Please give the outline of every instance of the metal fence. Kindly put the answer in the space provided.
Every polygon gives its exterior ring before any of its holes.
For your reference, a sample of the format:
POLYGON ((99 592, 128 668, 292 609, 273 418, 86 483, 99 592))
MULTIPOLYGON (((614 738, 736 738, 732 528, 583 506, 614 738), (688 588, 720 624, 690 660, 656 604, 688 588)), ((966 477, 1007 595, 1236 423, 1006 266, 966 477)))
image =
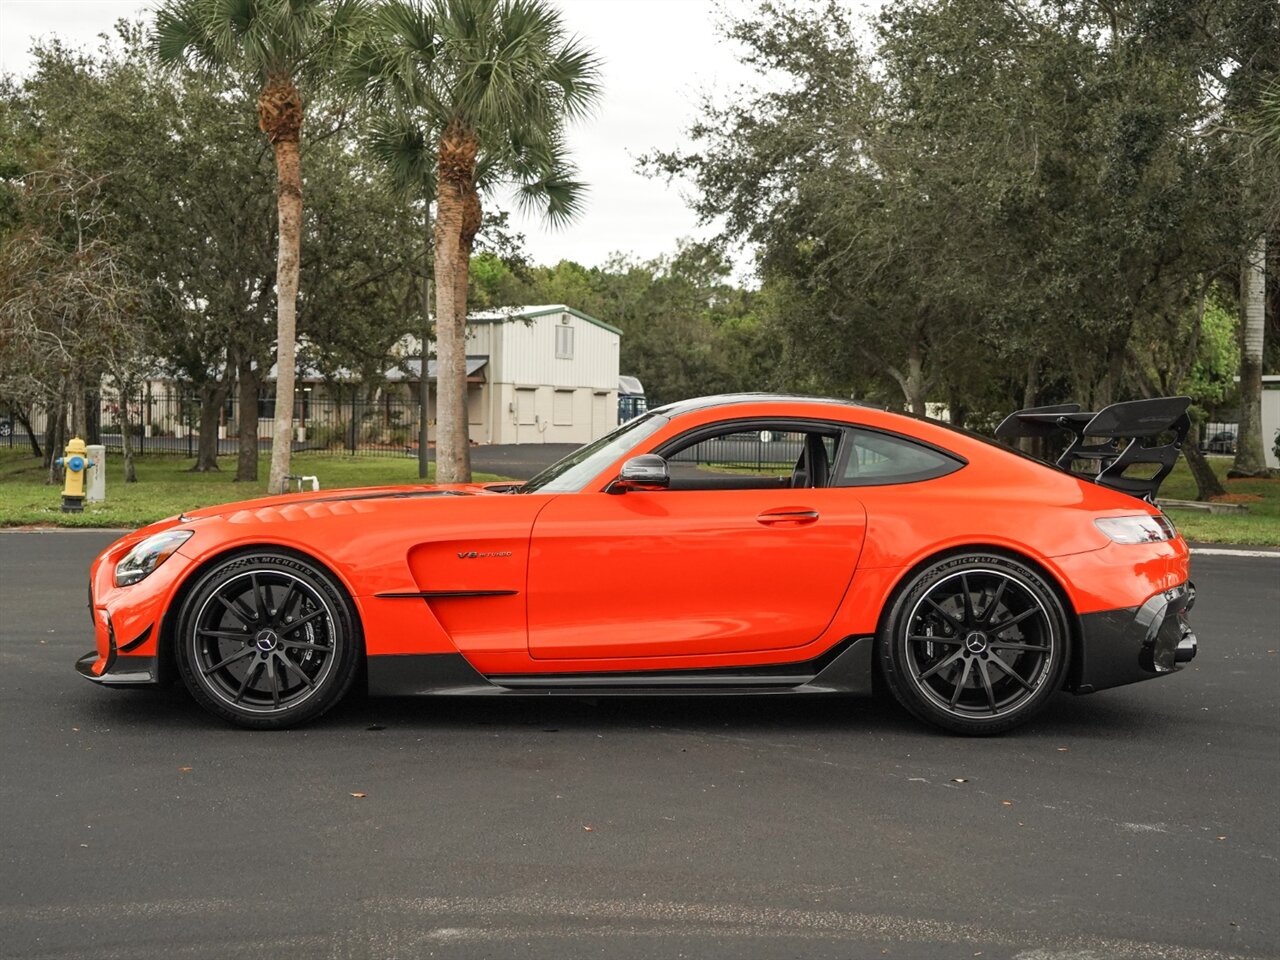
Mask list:
POLYGON ((804 435, 799 433, 774 431, 751 431, 706 440, 688 447, 669 458, 674 463, 686 463, 704 466, 751 469, 757 472, 776 472, 778 468, 794 466, 802 451, 804 444, 804 435))
MULTIPOLYGON (((295 404, 293 449, 340 456, 417 456, 420 416, 417 397, 404 388, 367 391, 353 388, 335 396, 304 388, 300 390, 295 404)), ((190 391, 160 391, 144 389, 125 398, 115 393, 104 393, 88 404, 86 440, 119 451, 123 446, 123 425, 127 416, 135 453, 196 457, 200 442, 201 407, 198 394, 190 391)), ((236 455, 239 451, 239 400, 230 396, 218 409, 214 424, 218 455, 236 455)), ((258 400, 256 439, 260 453, 269 453, 273 440, 275 405, 273 397, 258 400)), ((0 410, 0 443, 14 447, 28 444, 27 426, 14 411, 0 410)), ((26 418, 38 443, 43 447, 50 417, 47 410, 35 409, 26 418)))

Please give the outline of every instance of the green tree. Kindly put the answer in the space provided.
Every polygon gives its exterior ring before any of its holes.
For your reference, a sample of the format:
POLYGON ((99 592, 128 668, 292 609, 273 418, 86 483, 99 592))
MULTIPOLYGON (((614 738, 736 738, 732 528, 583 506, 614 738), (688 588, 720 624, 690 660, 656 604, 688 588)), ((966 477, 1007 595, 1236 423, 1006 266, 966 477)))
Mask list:
MULTIPOLYGON (((1051 401, 1064 392, 1096 406, 1120 398, 1131 337, 1140 323, 1183 316, 1210 282, 1238 261, 1259 204, 1239 188, 1239 156, 1217 127, 1223 114, 1205 65, 1230 68, 1190 38, 1218 22, 1211 5, 1184 0, 1024 5, 988 0, 901 0, 884 7, 867 46, 837 3, 816 17, 806 8, 771 4, 727 27, 765 81, 727 103, 709 100, 693 132, 695 150, 648 157, 652 171, 691 178, 697 187, 696 208, 708 222, 723 218, 726 239, 755 243, 763 289, 786 295, 765 300, 785 336, 786 355, 820 390, 892 396, 921 413, 927 399, 948 404, 954 419, 987 418, 992 407, 1051 401)), ((1248 4, 1233 4, 1244 21, 1248 4)))
POLYGON ((522 201, 540 207, 552 223, 562 223, 574 216, 583 192, 564 156, 564 125, 588 112, 597 96, 595 55, 567 35, 558 14, 542 0, 390 0, 379 7, 375 28, 356 49, 350 73, 374 103, 396 103, 392 115, 416 126, 409 142, 426 146, 435 161, 436 214, 433 227, 437 350, 439 355, 437 477, 443 482, 464 482, 471 477, 466 407, 465 334, 470 258, 484 218, 480 191, 487 182, 515 181, 522 201))
MULTIPOLYGON (((36 46, 32 74, 0 88, 0 155, 20 177, 55 162, 75 163, 95 179, 113 245, 149 289, 145 310, 136 318, 144 331, 151 375, 165 375, 190 384, 199 398, 199 438, 195 470, 216 470, 218 430, 226 400, 237 383, 240 396, 238 479, 257 479, 258 391, 269 389, 274 337, 276 250, 272 160, 252 122, 254 97, 230 78, 188 71, 164 72, 153 62, 142 27, 121 23, 116 37, 91 54, 70 50, 55 42, 36 46)), ((412 267, 422 245, 403 209, 356 147, 350 128, 332 120, 305 135, 300 148, 308 171, 308 212, 301 238, 306 252, 297 311, 300 350, 309 366, 329 375, 342 370, 380 377, 389 348, 407 329, 406 312, 418 298, 412 267)), ((338 116, 338 106, 321 98, 313 103, 320 117, 338 116)))
POLYGON ((111 243, 109 217, 102 204, 98 179, 65 166, 28 174, 23 182, 15 226, 0 244, 0 394, 17 400, 23 407, 42 404, 47 416, 45 459, 53 483, 61 473, 52 460, 72 435, 87 437, 86 393, 108 372, 120 377, 142 354, 142 339, 136 322, 147 293, 146 284, 132 273, 122 252, 111 243))
POLYGON ((275 287, 277 318, 276 345, 277 364, 276 407, 269 486, 274 492, 283 489, 292 451, 296 339, 296 307, 299 283, 303 204, 300 150, 304 111, 303 85, 332 69, 359 17, 362 6, 354 0, 165 0, 156 13, 153 48, 160 62, 234 76, 254 85, 259 127, 273 148, 277 178, 278 251, 275 287))

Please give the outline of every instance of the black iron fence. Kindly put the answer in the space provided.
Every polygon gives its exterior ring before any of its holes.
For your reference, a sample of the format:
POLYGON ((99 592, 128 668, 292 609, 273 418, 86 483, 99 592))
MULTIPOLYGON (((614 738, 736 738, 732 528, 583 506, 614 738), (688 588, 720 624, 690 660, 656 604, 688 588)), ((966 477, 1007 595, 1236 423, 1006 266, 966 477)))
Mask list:
MULTIPOLYGON (((416 385, 395 384, 375 389, 346 385, 335 388, 301 387, 295 401, 293 449, 341 456, 417 456, 420 416, 416 385)), ((123 447, 124 424, 128 422, 135 453, 196 457, 200 444, 202 413, 199 395, 192 390, 142 388, 125 397, 105 390, 88 404, 86 440, 119 452, 123 447)), ((730 435, 700 443, 671 458, 677 462, 761 470, 796 463, 804 443, 800 434, 764 431, 730 435)), ((51 415, 39 407, 24 413, 0 407, 0 445, 15 447, 28 444, 28 425, 42 449, 51 415)), ((240 445, 240 400, 233 395, 220 404, 211 420, 218 456, 237 455, 240 445)), ((1208 453, 1235 454, 1237 426, 1236 422, 1206 422, 1201 429, 1201 449, 1208 453)), ((275 400, 270 395, 257 400, 256 439, 260 453, 268 454, 273 443, 275 400)), ((430 442, 434 442, 434 422, 430 422, 430 442)), ((436 410, 432 395, 429 409, 436 410)))
POLYGON ((794 466, 804 448, 804 435, 799 433, 766 430, 746 432, 708 439, 684 449, 670 458, 672 462, 774 473, 780 468, 794 466))
MULTIPOLYGON (((300 390, 295 403, 293 450, 337 455, 384 456, 416 456, 419 442, 420 416, 418 397, 409 388, 394 388, 372 391, 349 389, 332 396, 313 388, 300 390)), ((119 452, 123 447, 125 426, 127 422, 135 453, 195 457, 200 447, 202 412, 198 394, 187 391, 162 391, 144 388, 123 398, 119 393, 104 393, 88 404, 86 440, 119 452)), ((20 416, 18 411, 0 409, 0 443, 13 447, 28 444, 28 429, 42 447, 52 418, 49 411, 37 408, 20 416)), ((237 455, 240 447, 240 410, 238 398, 230 396, 209 419, 218 456, 237 455)), ((269 453, 273 441, 275 402, 270 396, 259 399, 255 417, 257 446, 261 453, 269 453)), ((435 431, 433 422, 429 428, 432 443, 435 431)))

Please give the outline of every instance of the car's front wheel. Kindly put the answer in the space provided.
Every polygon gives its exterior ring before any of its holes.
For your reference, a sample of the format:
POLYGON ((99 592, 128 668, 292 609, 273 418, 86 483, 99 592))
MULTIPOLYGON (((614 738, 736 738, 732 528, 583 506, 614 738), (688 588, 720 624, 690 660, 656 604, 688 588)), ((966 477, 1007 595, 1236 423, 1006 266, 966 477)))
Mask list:
POLYGON ((920 719, 960 734, 986 735, 1002 732, 1025 722, 1042 709, 1062 683, 1071 653, 1065 611, 1055 592, 1038 573, 1026 565, 1006 557, 975 553, 949 557, 919 571, 894 600, 880 644, 881 661, 889 688, 904 707, 920 719))
POLYGON ((336 704, 348 690, 355 676, 359 654, 358 622, 344 592, 327 572, 290 554, 266 552, 238 556, 217 564, 202 576, 182 606, 177 633, 177 660, 183 680, 197 702, 211 713, 242 726, 260 729, 284 728, 316 718, 336 704))

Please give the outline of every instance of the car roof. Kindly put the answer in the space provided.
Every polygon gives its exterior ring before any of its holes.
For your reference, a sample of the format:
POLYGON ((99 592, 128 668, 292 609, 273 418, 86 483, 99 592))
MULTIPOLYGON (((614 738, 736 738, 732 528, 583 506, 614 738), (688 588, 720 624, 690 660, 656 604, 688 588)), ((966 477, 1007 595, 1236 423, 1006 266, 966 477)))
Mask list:
POLYGON ((657 408, 652 408, 651 412, 671 417, 718 407, 745 404, 775 402, 810 404, 820 406, 852 407, 885 410, 883 406, 852 400, 772 393, 758 392, 714 395, 673 402, 657 408))

